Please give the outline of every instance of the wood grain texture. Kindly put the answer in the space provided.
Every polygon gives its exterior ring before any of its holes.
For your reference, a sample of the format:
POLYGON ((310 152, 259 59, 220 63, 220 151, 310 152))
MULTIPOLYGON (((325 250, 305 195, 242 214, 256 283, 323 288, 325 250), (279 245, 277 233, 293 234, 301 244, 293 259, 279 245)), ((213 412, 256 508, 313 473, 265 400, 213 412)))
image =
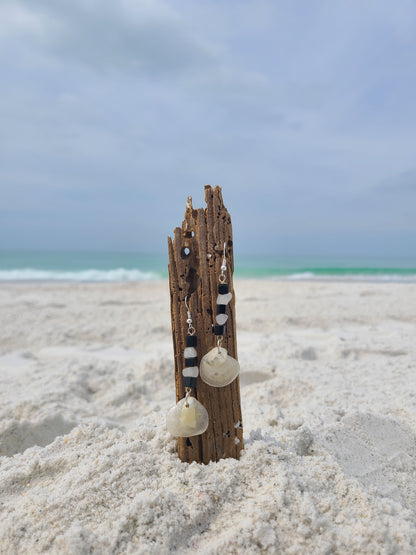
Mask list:
MULTIPOLYGON (((187 332, 187 314, 184 300, 187 295, 197 337, 198 366, 203 355, 216 345, 216 336, 211 332, 216 313, 216 300, 218 293, 219 274, 223 256, 223 247, 226 242, 227 281, 233 296, 227 307, 228 319, 223 344, 231 356, 237 359, 236 327, 235 318, 235 297, 233 285, 234 262, 233 257, 233 242, 231 218, 223 202, 221 187, 206 185, 205 190, 206 209, 202 208, 195 210, 192 205, 192 200, 188 198, 182 226, 174 229, 173 240, 168 237, 169 261, 169 278, 173 345, 174 349, 176 400, 183 398, 185 393, 182 383, 182 370, 184 366, 183 354, 187 332)), ((224 388, 215 388, 207 385, 199 378, 197 387, 192 393, 207 409, 209 416, 209 426, 204 434, 188 438, 178 438, 178 455, 182 461, 207 463, 229 457, 238 458, 243 446, 243 435, 239 380, 238 378, 224 388)))

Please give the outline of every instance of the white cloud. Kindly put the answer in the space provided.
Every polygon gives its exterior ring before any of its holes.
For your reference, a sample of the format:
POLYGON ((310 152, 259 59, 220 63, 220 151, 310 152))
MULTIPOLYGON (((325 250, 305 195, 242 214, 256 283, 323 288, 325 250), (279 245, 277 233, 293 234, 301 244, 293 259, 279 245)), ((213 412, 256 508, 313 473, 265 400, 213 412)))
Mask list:
POLYGON ((7 189, 6 202, 16 211, 36 193, 35 213, 42 203, 59 208, 62 220, 70 219, 72 210, 93 214, 97 202, 104 213, 117 205, 119 213, 135 213, 145 222, 140 194, 146 193, 147 212, 157 214, 162 193, 168 206, 178 204, 182 213, 184 197, 207 182, 224 184, 226 197, 235 202, 237 222, 255 218, 254 228, 261 229, 261 214, 266 214, 277 234, 294 223, 300 240, 318 231, 332 230, 365 229, 371 219, 372 229, 399 218, 404 200, 396 195, 391 220, 387 219, 389 205, 376 186, 388 175, 399 175, 413 165, 416 121, 412 92, 416 84, 412 63, 416 56, 416 32, 412 36, 416 8, 408 5, 404 11, 389 2, 340 4, 325 0, 307 4, 262 1, 126 0, 1 0, 0 69, 0 188, 7 189), (255 203, 263 209, 252 212, 255 203))
POLYGON ((74 0, 63 2, 58 2, 51 0, 39 0, 35 3, 27 0, 7 0, 0 8, 0 15, 7 23, 7 30, 3 34, 3 38, 25 40, 27 47, 41 49, 45 53, 86 65, 97 70, 111 70, 144 72, 153 75, 173 72, 208 64, 212 61, 213 53, 191 30, 180 16, 165 3, 158 0, 136 2, 132 0, 125 0, 118 2, 107 0, 74 0))
POLYGON ((22 38, 28 37, 40 40, 46 33, 52 21, 48 14, 28 9, 23 3, 12 0, 5 0, 0 6, 0 13, 2 23, 0 27, 0 38, 4 40, 9 39, 13 39, 17 35, 22 38))

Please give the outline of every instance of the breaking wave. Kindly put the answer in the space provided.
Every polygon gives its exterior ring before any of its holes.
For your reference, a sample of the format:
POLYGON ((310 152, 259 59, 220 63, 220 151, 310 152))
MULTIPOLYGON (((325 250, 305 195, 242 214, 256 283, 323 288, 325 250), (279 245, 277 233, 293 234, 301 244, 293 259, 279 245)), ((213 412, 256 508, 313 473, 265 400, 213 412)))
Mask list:
POLYGON ((16 269, 0 270, 0 281, 64 281, 87 282, 125 282, 146 281, 162 279, 162 276, 154 272, 144 272, 138 269, 131 269, 119 268, 107 270, 90 269, 74 271, 43 270, 28 268, 16 269))

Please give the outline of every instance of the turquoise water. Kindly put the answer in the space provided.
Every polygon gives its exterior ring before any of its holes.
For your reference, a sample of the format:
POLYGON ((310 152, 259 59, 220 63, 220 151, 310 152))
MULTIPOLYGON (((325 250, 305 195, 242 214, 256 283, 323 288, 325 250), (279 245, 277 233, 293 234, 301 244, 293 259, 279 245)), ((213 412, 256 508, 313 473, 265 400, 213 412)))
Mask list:
POLYGON ((300 279, 345 279, 391 281, 416 281, 416 260, 408 259, 393 259, 370 257, 345 257, 341 258, 335 257, 313 257, 309 256, 301 257, 272 257, 242 256, 236 263, 236 275, 245 278, 261 278, 276 279, 283 278, 295 280, 300 279))
POLYGON ((160 279, 168 278, 167 263, 167 256, 161 255, 150 255, 129 253, 69 252, 0 252, 0 280, 35 280, 98 281, 130 281, 160 279))
MULTIPOLYGON (((0 252, 0 281, 32 281, 36 280, 53 281, 134 281, 164 279, 168 278, 167 263, 167 255, 159 255, 124 253, 50 252, 0 252)), ((242 278, 299 280, 322 279, 337 279, 381 281, 416 282, 416 260, 406 259, 370 258, 301 257, 257 256, 235 255, 235 277, 242 278)))

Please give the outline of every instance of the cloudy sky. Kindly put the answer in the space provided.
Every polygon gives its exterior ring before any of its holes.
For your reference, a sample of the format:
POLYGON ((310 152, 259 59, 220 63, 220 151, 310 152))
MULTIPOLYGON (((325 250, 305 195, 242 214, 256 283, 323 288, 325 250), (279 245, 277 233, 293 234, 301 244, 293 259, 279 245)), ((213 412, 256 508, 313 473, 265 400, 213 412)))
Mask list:
POLYGON ((374 255, 416 256, 416 3, 412 0, 343 1, 181 0, 0 0, 0 249, 100 250, 166 252, 166 236, 181 222, 187 195, 193 195, 195 206, 203 206, 203 185, 222 185, 225 203, 232 216, 236 248, 243 253, 374 255))

